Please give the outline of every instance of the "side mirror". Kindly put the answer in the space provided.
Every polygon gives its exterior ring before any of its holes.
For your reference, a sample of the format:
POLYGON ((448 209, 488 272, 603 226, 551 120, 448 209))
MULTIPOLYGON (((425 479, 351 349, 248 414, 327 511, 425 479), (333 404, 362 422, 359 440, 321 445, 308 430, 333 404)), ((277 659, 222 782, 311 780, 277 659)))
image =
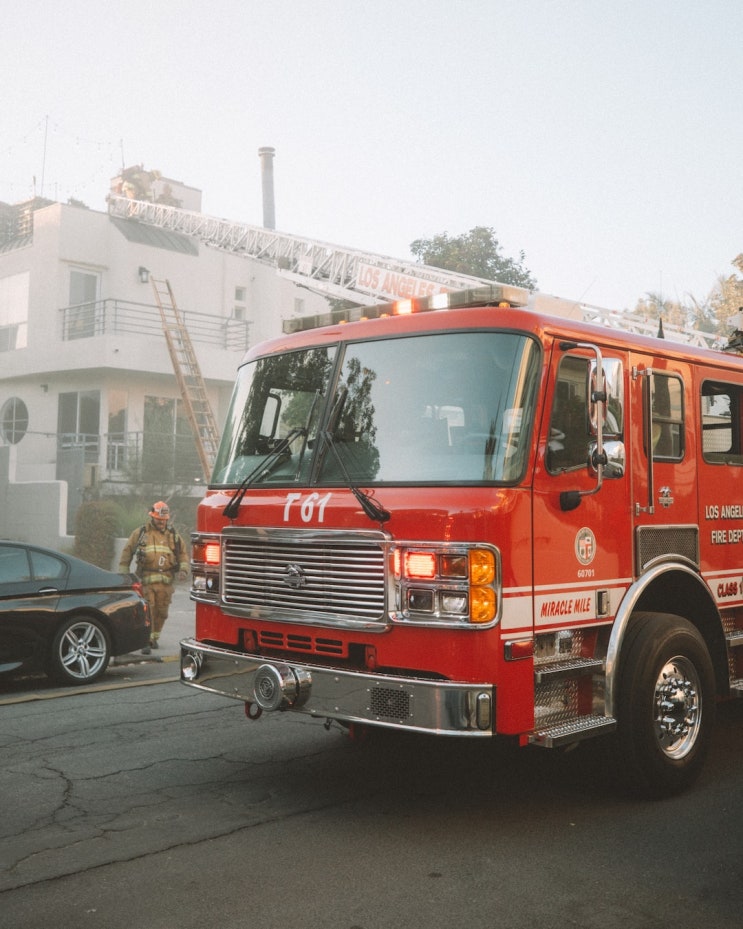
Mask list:
POLYGON ((596 445, 593 445, 590 452, 590 463, 593 470, 598 471, 598 464, 603 464, 603 477, 606 479, 615 479, 623 477, 625 472, 626 456, 625 447, 623 441, 610 440, 603 443, 603 453, 601 462, 598 461, 597 450, 596 445))
MULTIPOLYGON (((598 474, 598 465, 602 463, 601 479, 616 479, 624 476, 626 456, 624 442, 611 440, 603 444, 603 451, 601 463, 598 459, 597 445, 593 444, 590 450, 587 463, 589 468, 598 474)), ((570 511, 575 509, 579 506, 581 499, 585 492, 577 491, 565 491, 560 494, 560 507, 562 511, 570 511)))

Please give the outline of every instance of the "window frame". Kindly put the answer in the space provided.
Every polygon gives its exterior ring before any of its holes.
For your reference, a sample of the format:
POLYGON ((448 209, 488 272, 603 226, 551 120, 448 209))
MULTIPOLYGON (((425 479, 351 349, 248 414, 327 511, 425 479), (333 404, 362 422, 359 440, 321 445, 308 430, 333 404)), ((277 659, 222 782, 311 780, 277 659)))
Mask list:
POLYGON ((702 458, 706 463, 743 465, 743 385, 715 379, 705 379, 701 384, 700 400, 701 444, 702 458), (710 415, 709 410, 705 410, 705 400, 714 397, 728 397, 729 421, 717 424, 705 423, 705 417, 710 415), (726 429, 730 430, 730 443, 728 448, 715 450, 706 446, 707 437, 726 429))
POLYGON ((20 397, 12 396, 4 403, 0 412, 0 434, 5 442, 10 445, 17 445, 27 435, 29 423, 29 415, 27 405, 20 397), (12 410, 12 418, 10 426, 8 422, 8 414, 12 410), (22 408, 23 413, 18 417, 18 408, 22 408), (18 423, 24 424, 19 428, 18 423))
MULTIPOLYGON (((653 370, 652 375, 653 382, 652 389, 651 424, 651 431, 653 438, 652 461, 678 463, 684 459, 686 451, 685 425, 686 421, 684 382, 680 374, 670 371, 663 371, 653 370), (658 386, 660 378, 678 384, 679 411, 678 415, 674 415, 669 394, 669 408, 668 412, 659 413, 656 402, 659 395, 658 386), (662 441, 673 441, 673 426, 678 426, 678 453, 659 453, 658 449, 662 441), (658 433, 656 438, 656 425, 658 429, 658 433)), ((643 434, 643 450, 647 458, 648 452, 644 431, 643 434)), ((643 382, 643 391, 650 390, 650 385, 647 378, 643 382)), ((643 408, 647 410, 647 406, 643 400, 643 408)))

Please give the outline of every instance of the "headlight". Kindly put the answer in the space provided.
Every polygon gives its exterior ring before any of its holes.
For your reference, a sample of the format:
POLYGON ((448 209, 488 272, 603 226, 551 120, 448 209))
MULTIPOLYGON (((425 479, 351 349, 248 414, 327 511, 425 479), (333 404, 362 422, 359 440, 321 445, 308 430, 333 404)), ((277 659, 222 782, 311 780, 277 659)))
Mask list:
POLYGON ((193 533, 191 539, 191 570, 192 576, 191 587, 193 595, 216 599, 218 598, 220 585, 219 580, 220 575, 221 549, 219 536, 193 533))
POLYGON ((394 576, 396 617, 400 621, 459 625, 472 624, 482 625, 494 622, 498 617, 500 583, 499 572, 499 555, 496 549, 486 545, 460 545, 424 546, 414 543, 397 543, 393 549, 390 565, 394 576))

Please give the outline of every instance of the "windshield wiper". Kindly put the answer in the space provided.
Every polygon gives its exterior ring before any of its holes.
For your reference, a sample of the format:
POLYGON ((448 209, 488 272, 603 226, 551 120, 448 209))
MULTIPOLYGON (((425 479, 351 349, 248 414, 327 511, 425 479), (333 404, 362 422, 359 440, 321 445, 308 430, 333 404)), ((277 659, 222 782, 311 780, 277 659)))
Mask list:
POLYGON ((387 521, 391 518, 391 514, 368 494, 356 486, 352 480, 337 448, 332 433, 326 430, 321 434, 324 440, 333 453, 344 477, 348 488, 359 502, 363 510, 370 519, 382 523, 387 521))
POLYGON ((305 425, 292 430, 281 440, 270 454, 255 468, 248 475, 243 481, 234 496, 223 510, 223 516, 233 520, 238 513, 240 505, 248 488, 260 478, 266 478, 281 461, 291 442, 301 434, 304 438, 301 450, 295 480, 299 474, 309 438, 309 431, 314 411, 320 396, 320 389, 316 390, 309 410, 305 425))
POLYGON ((371 496, 357 487, 352 480, 350 476, 340 453, 336 445, 333 433, 348 394, 348 389, 344 387, 338 393, 333 404, 327 423, 327 428, 319 434, 326 445, 333 453, 343 475, 347 486, 359 502, 364 512, 370 519, 383 523, 390 519, 391 514, 374 500, 371 496))
POLYGON ((233 497, 223 510, 223 516, 233 520, 238 514, 240 505, 248 488, 261 477, 268 476, 282 458, 292 441, 300 435, 307 435, 307 429, 303 426, 290 431, 277 445, 271 453, 258 465, 244 479, 233 497))

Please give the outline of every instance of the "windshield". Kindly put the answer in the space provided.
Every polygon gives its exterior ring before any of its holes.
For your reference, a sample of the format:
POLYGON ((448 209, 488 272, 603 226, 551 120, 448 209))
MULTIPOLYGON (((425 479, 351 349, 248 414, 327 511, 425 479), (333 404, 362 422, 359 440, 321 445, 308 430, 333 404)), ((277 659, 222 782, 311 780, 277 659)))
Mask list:
POLYGON ((216 483, 236 483, 248 476, 291 430, 301 430, 283 454, 250 482, 256 485, 308 480, 312 473, 318 485, 400 483, 508 482, 518 480, 525 470, 539 366, 537 343, 519 333, 485 332, 450 332, 349 344, 343 347, 334 395, 328 396, 337 347, 308 350, 265 358, 242 367, 214 473, 216 483), (327 417, 325 441, 317 438, 321 415, 327 417))
POLYGON ((323 400, 327 395, 337 347, 333 346, 266 357, 244 366, 240 370, 214 469, 214 483, 240 483, 277 449, 286 437, 297 433, 284 452, 275 459, 269 473, 260 476, 256 483, 306 479, 312 451, 316 444, 317 429, 323 400))

